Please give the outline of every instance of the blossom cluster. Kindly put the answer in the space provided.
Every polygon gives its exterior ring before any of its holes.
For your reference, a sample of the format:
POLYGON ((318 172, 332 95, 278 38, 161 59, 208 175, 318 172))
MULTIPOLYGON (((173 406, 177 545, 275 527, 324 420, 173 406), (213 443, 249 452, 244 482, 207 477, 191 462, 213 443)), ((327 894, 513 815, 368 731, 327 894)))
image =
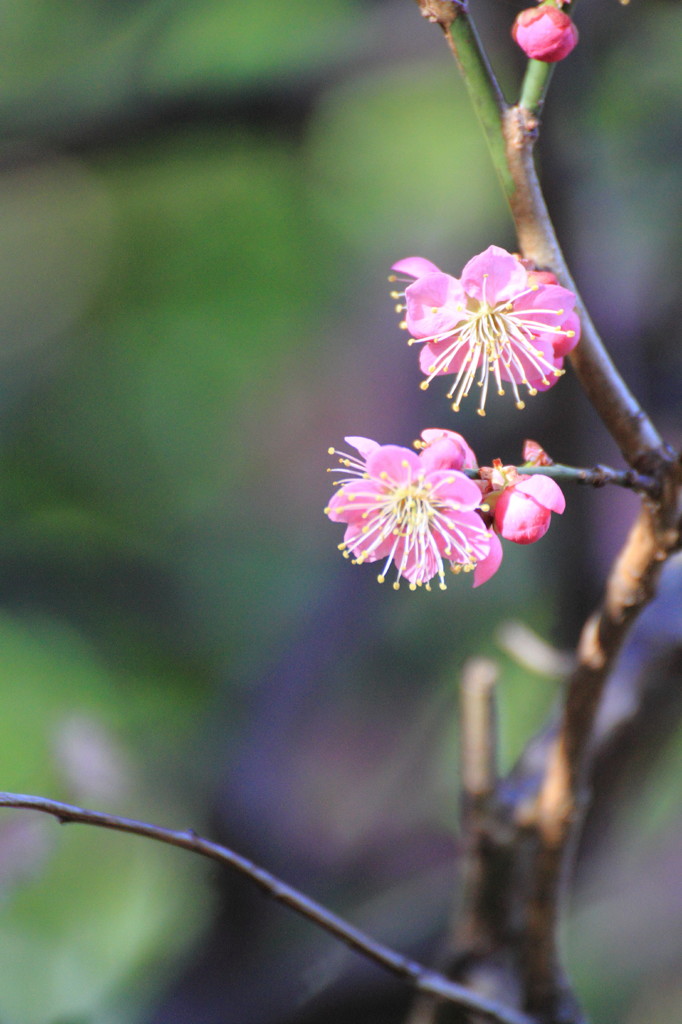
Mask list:
POLYGON ((446 588, 445 571, 472 572, 475 587, 487 581, 498 569, 503 558, 500 537, 522 544, 534 542, 546 533, 552 512, 562 513, 566 504, 560 488, 549 476, 525 474, 496 460, 491 467, 478 467, 474 453, 460 433, 436 428, 424 430, 414 450, 361 437, 348 437, 344 440, 359 453, 355 455, 329 450, 339 456, 341 478, 325 512, 332 521, 347 523, 341 550, 358 564, 380 560, 384 563, 377 579, 383 583, 392 565, 396 574, 393 585, 397 590, 403 577, 413 590, 438 577, 441 590, 446 588))
MULTIPOLYGON (((552 463, 540 446, 527 440, 524 450, 525 464, 519 468, 494 460, 492 465, 479 467, 476 456, 462 435, 451 430, 434 428, 423 430, 414 450, 352 435, 344 440, 357 454, 328 450, 338 456, 339 465, 329 471, 341 474, 325 512, 332 521, 347 524, 340 550, 356 564, 380 562, 379 583, 392 571, 396 590, 404 578, 413 590, 423 586, 429 591, 434 577, 445 590, 446 571, 472 573, 475 588, 494 576, 503 558, 501 538, 523 545, 539 540, 548 529, 552 513, 563 513, 566 501, 557 483, 540 469, 552 463)), ((501 395, 509 384, 518 408, 524 407, 520 386, 530 395, 552 387, 563 372, 563 359, 578 342, 580 331, 573 292, 559 285, 553 274, 534 270, 522 259, 494 245, 468 262, 457 279, 420 256, 399 260, 393 267, 392 281, 404 280, 404 291, 392 293, 405 317, 402 325, 411 332, 411 343, 421 343, 420 366, 426 377, 423 388, 439 375, 455 375, 449 393, 455 412, 475 382, 480 390, 478 410, 482 416, 491 383, 501 395)))

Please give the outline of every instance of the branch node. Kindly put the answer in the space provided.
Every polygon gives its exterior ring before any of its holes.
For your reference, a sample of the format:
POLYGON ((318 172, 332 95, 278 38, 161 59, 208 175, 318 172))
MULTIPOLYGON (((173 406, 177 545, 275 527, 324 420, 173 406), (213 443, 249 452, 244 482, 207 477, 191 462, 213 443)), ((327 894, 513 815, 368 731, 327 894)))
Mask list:
POLYGON ((458 16, 461 9, 466 9, 463 0, 420 0, 416 0, 422 16, 427 20, 432 23, 440 25, 444 32, 447 32, 458 16))

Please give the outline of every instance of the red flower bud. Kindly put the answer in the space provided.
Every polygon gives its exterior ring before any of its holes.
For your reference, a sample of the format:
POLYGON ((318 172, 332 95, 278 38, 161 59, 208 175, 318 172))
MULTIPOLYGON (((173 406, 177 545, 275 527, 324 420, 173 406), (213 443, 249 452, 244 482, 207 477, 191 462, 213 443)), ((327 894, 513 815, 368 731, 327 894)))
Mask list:
POLYGON ((512 36, 528 57, 550 63, 564 59, 574 48, 578 40, 578 30, 568 15, 551 4, 543 4, 538 7, 526 9, 519 13, 512 28, 512 36))

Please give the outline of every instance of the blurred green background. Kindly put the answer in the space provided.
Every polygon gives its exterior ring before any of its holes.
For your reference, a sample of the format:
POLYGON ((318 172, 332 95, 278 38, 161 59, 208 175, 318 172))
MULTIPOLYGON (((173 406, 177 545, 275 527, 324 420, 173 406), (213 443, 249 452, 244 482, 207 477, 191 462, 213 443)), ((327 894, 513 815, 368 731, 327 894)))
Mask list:
MULTIPOLYGON (((626 494, 570 492, 566 514, 535 549, 506 549, 502 571, 479 591, 454 578, 446 594, 393 592, 338 557, 340 531, 321 515, 329 493, 327 448, 353 433, 406 445, 427 425, 461 429, 483 462, 519 460, 523 438, 537 438, 556 459, 578 464, 619 460, 569 375, 520 415, 508 403, 493 405, 485 421, 466 411, 456 420, 438 386, 425 395, 388 299, 387 270, 398 257, 421 254, 453 271, 492 242, 514 248, 514 239, 477 124, 441 40, 408 0, 291 0, 281 5, 208 0, 5 0, 0 3, 0 688, 1 788, 46 795, 176 827, 191 827, 234 845, 405 951, 428 958, 446 924, 457 853, 457 678, 467 656, 483 652, 501 661, 502 762, 508 767, 556 699, 557 679, 524 664, 524 644, 503 642, 500 627, 518 620, 561 648, 571 648, 637 504, 626 494)), ((401 1020, 410 999, 405 989, 200 859, 130 837, 57 826, 28 813, 3 812, 0 822, 0 1024, 388 1024, 401 1020)), ((580 282, 624 374, 672 442, 681 441, 679 316, 681 236, 682 14, 678 0, 595 0, 577 10, 582 44, 555 76, 541 148, 548 197, 580 282)), ((682 1013, 682 816, 678 799, 682 741, 678 733, 682 588, 679 567, 670 565, 661 597, 624 653, 601 727, 619 730, 597 784, 567 947, 580 992, 598 1024, 664 1024, 682 1013), (634 725, 627 720, 641 690, 647 697, 634 725)), ((521 74, 507 31, 521 3, 471 0, 510 99, 521 74)))

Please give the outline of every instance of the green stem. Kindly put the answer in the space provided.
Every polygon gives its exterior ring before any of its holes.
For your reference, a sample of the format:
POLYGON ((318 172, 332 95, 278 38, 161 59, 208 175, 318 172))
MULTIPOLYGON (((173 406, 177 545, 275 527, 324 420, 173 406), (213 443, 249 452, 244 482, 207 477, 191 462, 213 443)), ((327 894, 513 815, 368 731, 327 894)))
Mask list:
POLYGON ((550 64, 546 62, 533 59, 529 59, 521 89, 519 104, 518 105, 537 117, 541 111, 554 68, 554 64, 550 64))
POLYGON ((457 63, 463 78, 473 107, 481 124, 503 192, 509 200, 514 190, 514 182, 510 172, 506 155, 506 147, 502 124, 508 106, 481 45, 477 32, 466 10, 462 10, 451 25, 441 25, 448 45, 457 63))

